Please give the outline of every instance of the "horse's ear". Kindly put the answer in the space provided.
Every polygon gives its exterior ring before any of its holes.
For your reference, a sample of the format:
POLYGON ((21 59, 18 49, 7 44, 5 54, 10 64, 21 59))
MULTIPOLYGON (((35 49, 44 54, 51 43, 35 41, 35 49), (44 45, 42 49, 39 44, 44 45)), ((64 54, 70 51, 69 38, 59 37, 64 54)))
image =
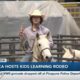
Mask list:
POLYGON ((67 49, 67 47, 66 49, 63 45, 63 50, 66 51, 67 49))
POLYGON ((38 40, 39 38, 39 34, 37 32, 36 37, 38 40))
POLYGON ((48 32, 46 37, 48 38, 50 33, 48 32))

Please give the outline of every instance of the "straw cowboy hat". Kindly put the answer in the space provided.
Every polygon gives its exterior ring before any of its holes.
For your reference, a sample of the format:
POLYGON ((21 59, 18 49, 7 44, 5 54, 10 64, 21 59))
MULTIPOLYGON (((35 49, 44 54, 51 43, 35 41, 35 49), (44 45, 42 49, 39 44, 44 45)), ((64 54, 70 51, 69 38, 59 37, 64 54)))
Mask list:
POLYGON ((32 19, 35 15, 36 16, 40 17, 40 20, 41 18, 40 25, 43 21, 44 16, 40 10, 37 9, 35 10, 31 13, 29 14, 31 23, 32 23, 32 19))
POLYGON ((37 9, 35 10, 31 13, 28 15, 33 16, 39 16, 43 17, 44 16, 40 10, 37 9))

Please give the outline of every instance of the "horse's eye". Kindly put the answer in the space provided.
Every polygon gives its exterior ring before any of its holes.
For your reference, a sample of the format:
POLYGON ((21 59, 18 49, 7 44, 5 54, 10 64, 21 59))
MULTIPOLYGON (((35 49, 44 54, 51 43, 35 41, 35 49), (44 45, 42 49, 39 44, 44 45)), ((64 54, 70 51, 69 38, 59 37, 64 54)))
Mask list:
POLYGON ((41 46, 41 44, 38 45, 41 46))

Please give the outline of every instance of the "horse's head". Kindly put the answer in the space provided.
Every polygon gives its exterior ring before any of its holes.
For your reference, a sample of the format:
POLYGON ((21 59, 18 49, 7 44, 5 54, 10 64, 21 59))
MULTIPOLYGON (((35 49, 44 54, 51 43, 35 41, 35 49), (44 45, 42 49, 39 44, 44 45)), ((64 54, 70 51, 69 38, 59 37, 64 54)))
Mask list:
MULTIPOLYGON (((68 48, 63 47, 64 51, 64 53, 62 57, 63 58, 73 58, 74 54, 74 53, 71 48, 67 49, 68 48)), ((66 60, 63 60, 64 63, 66 60)))
POLYGON ((72 58, 75 52, 73 52, 75 51, 70 48, 68 49, 64 47, 63 46, 64 51, 64 55, 62 55, 66 58, 72 58))
POLYGON ((37 32, 36 36, 37 42, 37 48, 39 52, 43 59, 43 61, 51 61, 52 57, 50 50, 50 44, 48 39, 49 33, 46 35, 39 35, 37 32))
POLYGON ((73 49, 69 48, 68 49, 63 47, 64 51, 65 51, 63 57, 64 58, 71 58, 76 59, 80 59, 80 50, 73 49))

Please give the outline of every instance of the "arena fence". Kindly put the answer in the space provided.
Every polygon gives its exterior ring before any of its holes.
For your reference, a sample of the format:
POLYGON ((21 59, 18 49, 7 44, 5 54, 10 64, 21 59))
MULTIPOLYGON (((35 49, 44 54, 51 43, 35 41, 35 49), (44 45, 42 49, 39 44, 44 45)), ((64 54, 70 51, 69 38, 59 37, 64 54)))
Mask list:
MULTIPOLYGON (((18 61, 25 55, 25 52, 27 55, 27 51, 24 50, 20 45, 21 41, 20 41, 19 37, 0 37, 0 58, 7 59, 7 61, 11 62, 9 61, 13 62, 18 61)), ((53 36, 54 47, 53 48, 51 51, 54 59, 56 59, 58 61, 66 60, 69 61, 80 61, 79 59, 68 59, 64 58, 63 60, 62 56, 64 53, 63 46, 67 47, 71 47, 71 48, 80 50, 80 36, 74 35, 73 36, 69 35, 55 35, 57 36, 53 36)))

